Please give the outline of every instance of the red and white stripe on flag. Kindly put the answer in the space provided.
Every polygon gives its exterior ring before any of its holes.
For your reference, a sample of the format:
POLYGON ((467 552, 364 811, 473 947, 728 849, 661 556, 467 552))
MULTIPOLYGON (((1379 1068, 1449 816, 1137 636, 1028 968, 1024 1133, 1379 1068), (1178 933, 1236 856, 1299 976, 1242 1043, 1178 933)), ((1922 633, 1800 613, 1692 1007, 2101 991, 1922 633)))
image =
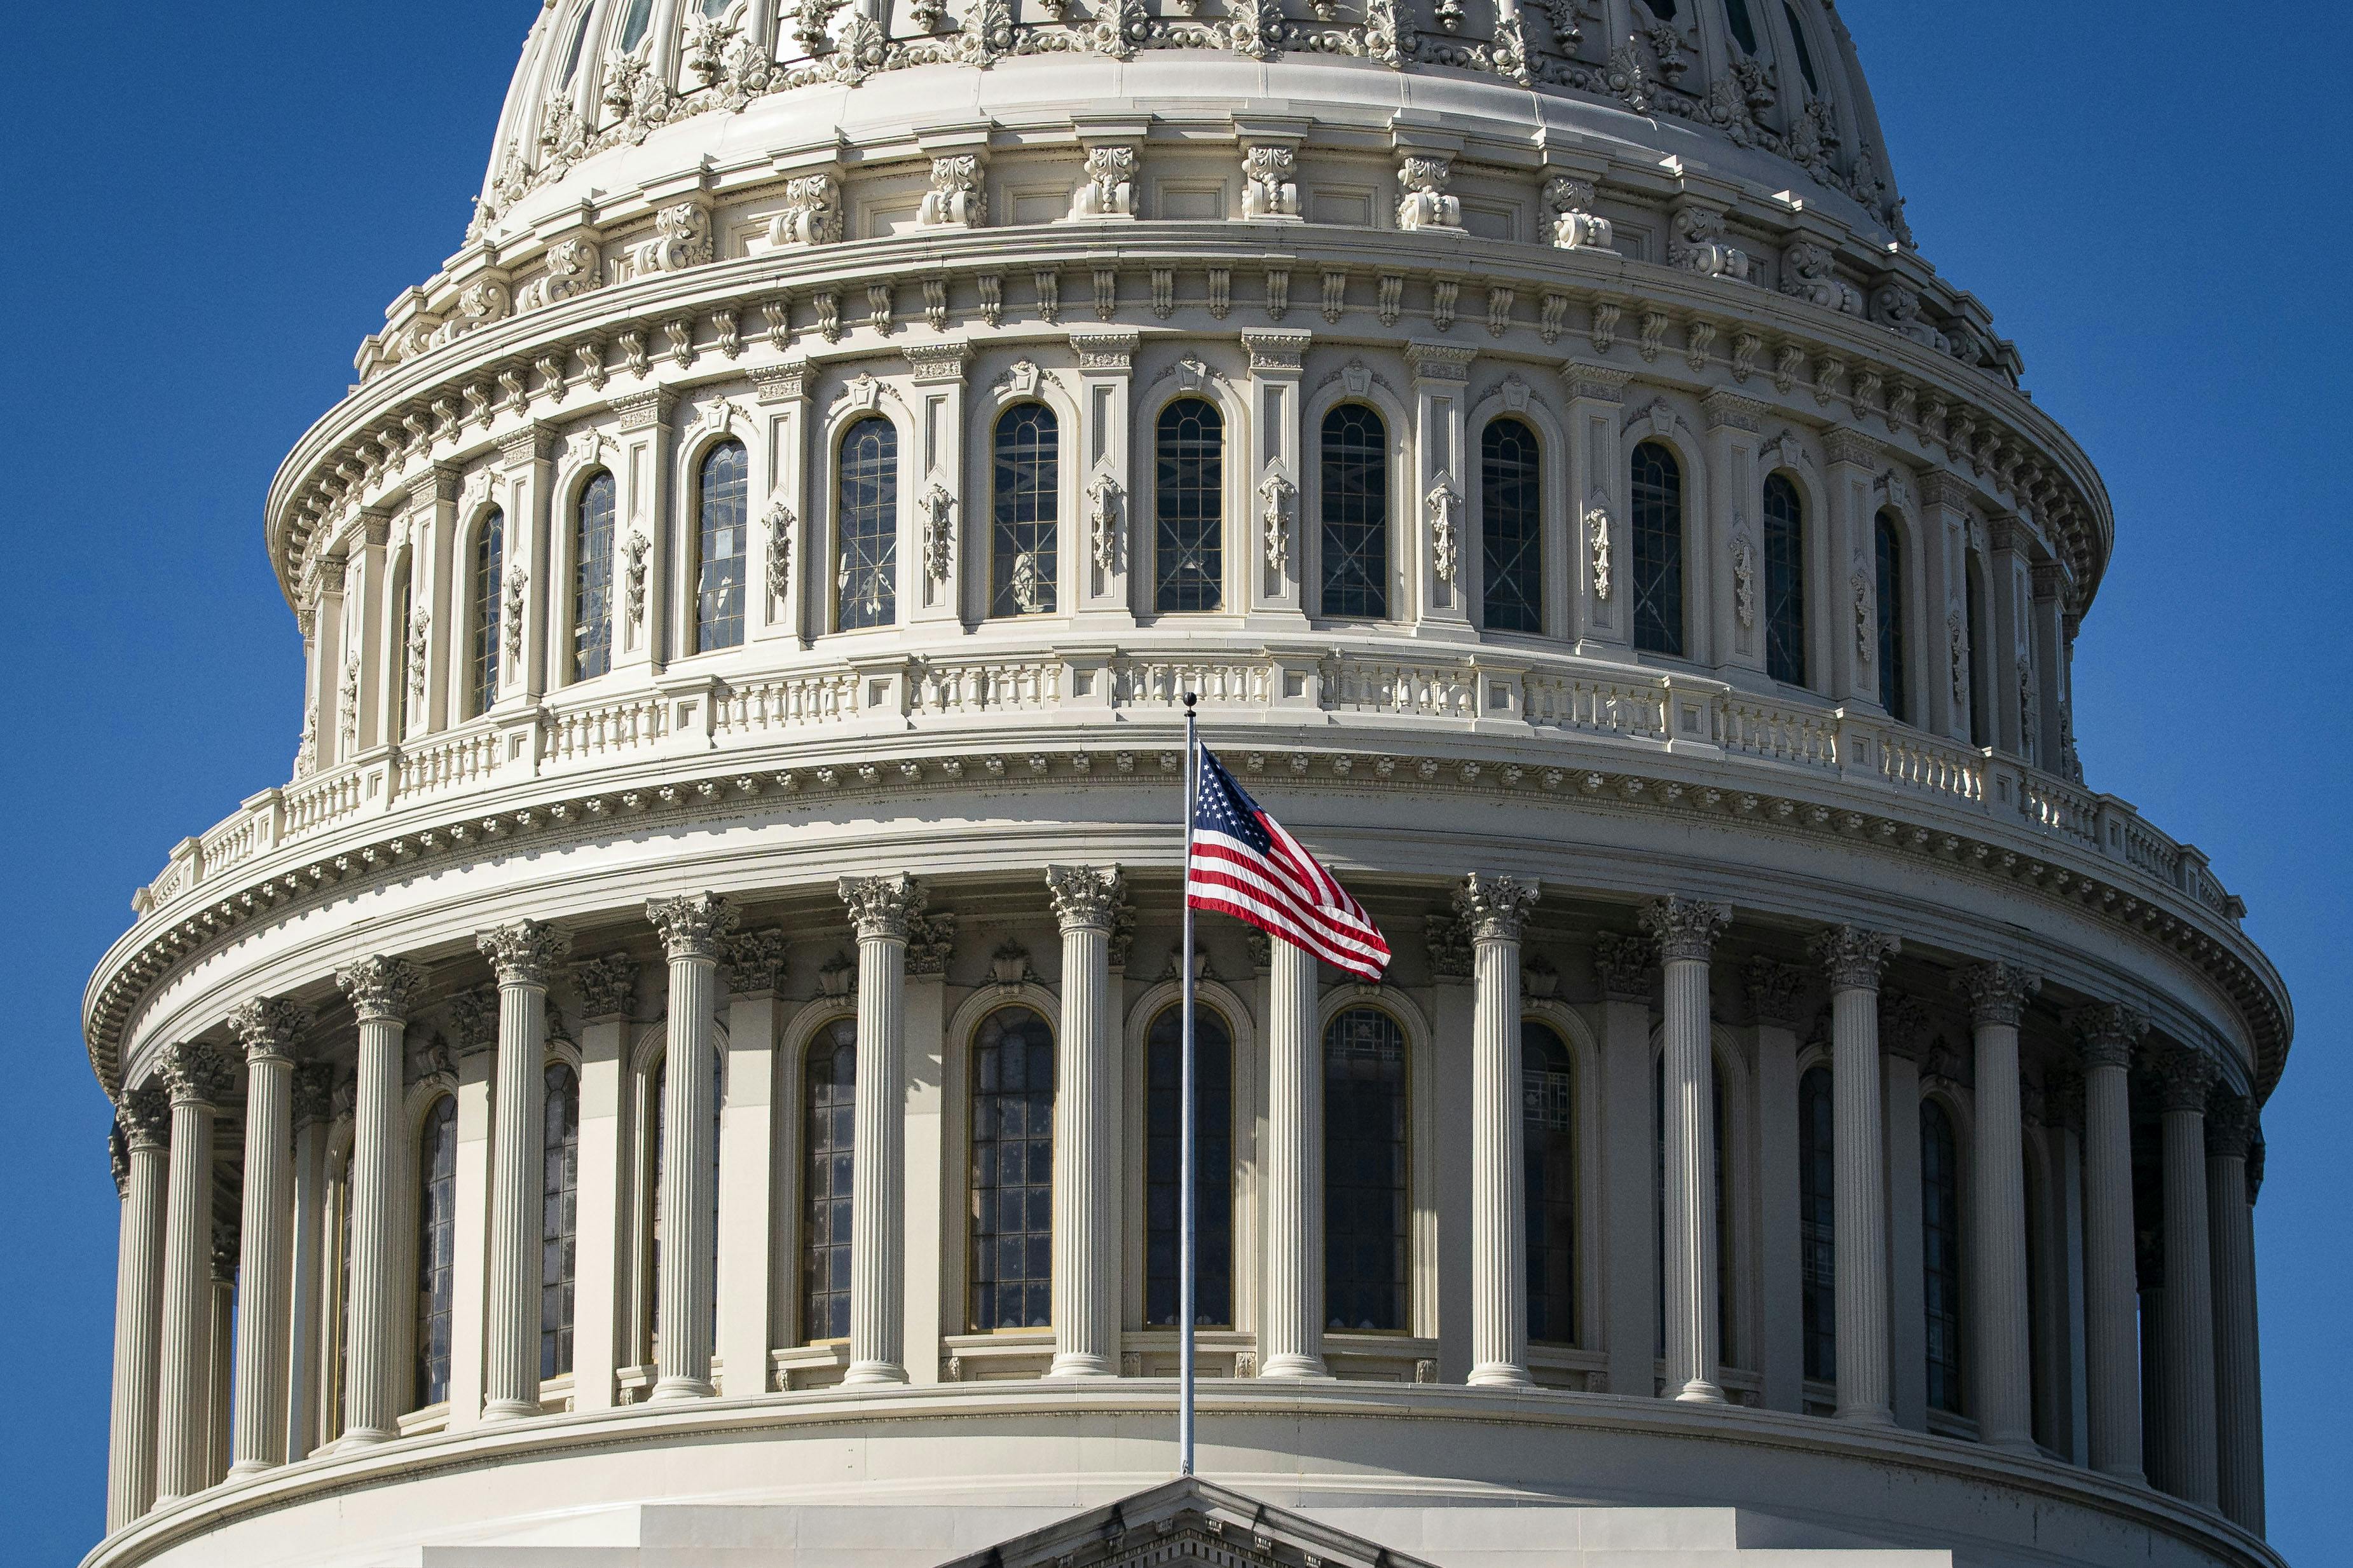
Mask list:
POLYGON ((1350 973, 1377 982, 1390 961, 1389 946, 1362 908, 1303 846, 1248 796, 1204 747, 1186 892, 1190 907, 1231 915, 1350 973))

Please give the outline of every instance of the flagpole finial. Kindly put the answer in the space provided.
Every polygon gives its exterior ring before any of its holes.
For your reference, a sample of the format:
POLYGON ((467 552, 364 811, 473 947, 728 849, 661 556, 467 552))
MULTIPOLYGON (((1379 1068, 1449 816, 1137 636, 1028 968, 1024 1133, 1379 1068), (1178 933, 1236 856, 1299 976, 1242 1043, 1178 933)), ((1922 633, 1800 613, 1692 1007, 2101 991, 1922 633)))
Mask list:
POLYGON ((1197 693, 1187 691, 1182 696, 1182 701, 1188 713, 1194 709, 1198 700, 1197 693))

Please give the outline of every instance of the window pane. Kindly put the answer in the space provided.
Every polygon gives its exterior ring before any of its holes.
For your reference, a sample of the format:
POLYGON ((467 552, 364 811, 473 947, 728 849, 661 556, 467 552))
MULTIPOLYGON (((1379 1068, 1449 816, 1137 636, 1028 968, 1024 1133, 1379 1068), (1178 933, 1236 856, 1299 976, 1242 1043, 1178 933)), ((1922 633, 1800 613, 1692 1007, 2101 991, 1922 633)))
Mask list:
POLYGON ((611 474, 600 471, 585 488, 576 507, 575 563, 573 679, 585 679, 606 674, 610 667, 612 629, 610 616, 613 574, 613 537, 617 489, 611 474))
POLYGON ((1331 410, 1322 425, 1321 475, 1323 612, 1324 616, 1380 618, 1387 614, 1388 446, 1383 422, 1373 409, 1361 405, 1345 404, 1331 410))
POLYGON ((421 1409, 447 1400, 449 1387, 454 1248, 456 1103, 446 1094, 427 1111, 419 1141, 415 1322, 415 1406, 421 1409))
POLYGON ((1767 478, 1763 495, 1765 522, 1764 582, 1768 674, 1777 680, 1802 686, 1806 679, 1806 653, 1802 504, 1794 486, 1781 474, 1767 478))
POLYGON ((1007 411, 998 420, 996 434, 992 500, 991 615, 1002 616, 1050 612, 1057 607, 1058 422, 1050 410, 1039 404, 1024 404, 1007 411))
POLYGON ((1222 418, 1215 407, 1198 398, 1180 398, 1169 404, 1158 417, 1156 436, 1155 610, 1165 613, 1215 611, 1222 605, 1222 418))
MULTIPOLYGON (((1219 1326, 1231 1323, 1231 1040, 1227 1026, 1216 1013, 1198 1007, 1196 1014, 1196 1324, 1219 1326)), ((1178 1321, 1181 1173, 1180 1147, 1182 1008, 1171 1005, 1155 1017, 1147 1038, 1148 1063, 1146 1163, 1146 1323, 1171 1327, 1178 1321)))
POLYGON ((1326 1326, 1339 1331, 1398 1331, 1404 1328, 1406 1270, 1409 1258, 1405 1042, 1401 1027, 1385 1012, 1363 1006, 1340 1013, 1327 1028, 1324 1055, 1326 1326))
POLYGON ((1051 1265, 1053 1039, 1048 1021, 1029 1007, 1008 1006, 988 1015, 976 1036, 974 1052, 972 1223, 968 1327, 974 1331, 1050 1326, 1051 1265))
POLYGON ((629 0, 620 35, 619 45, 624 51, 634 49, 644 37, 649 26, 652 0, 629 0))
POLYGON ((1986 646, 1983 626, 1983 596, 1980 582, 1981 560, 1972 553, 1965 564, 1966 638, 1965 676, 1968 695, 1970 743, 1981 747, 1995 744, 1985 682, 1978 679, 1974 661, 1977 650, 1986 646))
POLYGON ((1801 72, 1810 90, 1818 96, 1821 91, 1804 27, 1796 12, 1785 0, 1783 8, 1801 72))
POLYGON ((699 535, 696 615, 698 653, 742 645, 744 635, 744 605, 747 518, 748 466, 745 447, 731 438, 714 447, 701 464, 699 535))
POLYGON ((1903 721, 1910 721, 1904 609, 1905 582, 1900 541, 1894 520, 1883 511, 1878 515, 1875 525, 1879 685, 1880 701, 1891 718, 1903 721))
POLYGON ((1680 466, 1672 453, 1657 442, 1644 442, 1637 447, 1632 458, 1632 536, 1635 647, 1640 650, 1680 657, 1684 652, 1683 573, 1683 508, 1680 466))
POLYGON ((415 625, 411 585, 405 568, 396 586, 394 623, 391 630, 395 664, 393 686, 388 700, 393 739, 406 739, 417 717, 411 710, 416 705, 411 689, 411 674, 415 655, 411 647, 412 629, 415 625))
POLYGON ((1948 1115, 1936 1100, 1925 1100, 1921 1106, 1922 1215, 1928 1403, 1931 1407, 1958 1415, 1965 1409, 1961 1373, 1959 1172, 1957 1142, 1948 1115))
POLYGON ((838 626, 844 630, 892 624, 894 618, 897 530, 896 429, 887 418, 870 416, 852 424, 841 441, 839 472, 838 626))
POLYGON ((471 714, 478 715, 488 711, 496 700, 501 643, 501 584, 503 573, 503 513, 494 509, 480 521, 475 542, 471 601, 473 636, 470 650, 471 714))
POLYGON ((568 1064, 558 1062, 545 1068, 544 1084, 543 1247, 542 1379, 555 1377, 572 1371, 575 1304, 579 1131, 577 1076, 568 1064))
POLYGON ((810 1044, 806 1060, 806 1167, 802 1218, 803 1257, 802 1337, 805 1342, 847 1338, 849 1332, 853 1163, 856 1080, 856 1019, 843 1016, 822 1027, 810 1044))
POLYGON ((1534 633, 1542 631, 1542 498, 1539 447, 1532 428, 1518 419, 1504 418, 1490 422, 1482 437, 1483 622, 1488 628, 1534 633))
POLYGON ((1745 0, 1725 0, 1726 17, 1730 30, 1744 50, 1753 56, 1757 52, 1757 41, 1752 20, 1745 0))
POLYGON ((1830 1069, 1817 1066, 1802 1076, 1799 1092, 1800 1258, 1805 1377, 1826 1382, 1836 1380, 1834 1108, 1830 1069))
POLYGON ((1530 1020, 1523 1024, 1523 1119, 1527 1242, 1528 1333, 1531 1341, 1570 1343, 1576 1341, 1577 1197, 1573 1062, 1567 1046, 1551 1027, 1530 1020))

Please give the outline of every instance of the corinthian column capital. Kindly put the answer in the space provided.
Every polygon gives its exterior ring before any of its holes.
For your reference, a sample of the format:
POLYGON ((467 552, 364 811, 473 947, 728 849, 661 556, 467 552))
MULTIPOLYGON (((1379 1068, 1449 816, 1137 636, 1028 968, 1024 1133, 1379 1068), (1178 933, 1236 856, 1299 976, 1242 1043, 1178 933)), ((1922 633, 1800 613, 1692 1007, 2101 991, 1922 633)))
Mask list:
POLYGON ((568 934, 543 922, 524 919, 477 934, 478 951, 489 960, 501 984, 546 986, 555 965, 569 955, 572 939, 568 934))
POLYGON ((309 1027, 312 1018, 308 1009, 283 998, 260 998, 243 1004, 232 1011, 227 1021, 244 1046, 248 1061, 293 1058, 297 1039, 309 1027))
POLYGON ((311 1063, 295 1068, 291 1093, 292 1124, 298 1131, 303 1127, 332 1121, 334 1111, 334 1079, 332 1068, 324 1063, 311 1063))
POLYGON ((923 910, 927 898, 921 884, 905 872, 883 876, 843 877, 838 881, 838 893, 849 909, 852 928, 860 942, 884 940, 906 941, 910 919, 923 910))
POLYGON ((216 1048, 200 1042, 186 1042, 171 1047, 164 1055, 158 1067, 174 1105, 197 1103, 218 1107, 228 1103, 234 1089, 233 1073, 226 1058, 216 1048))
POLYGON ((1097 930, 1108 934, 1114 921, 1124 882, 1118 867, 1048 866, 1045 875, 1050 895, 1062 931, 1097 930))
POLYGON ((2085 1010, 2075 1017, 2084 1060, 2088 1067, 2129 1068, 2136 1047, 2150 1027, 2147 1019, 2135 1009, 2122 1005, 2101 1005, 2085 1010))
POLYGON ((584 1019, 590 1022, 628 1016, 635 1002, 639 965, 625 952, 613 952, 578 962, 571 966, 571 977, 580 994, 584 1019))
POLYGON ((1812 939, 1808 951, 1822 964, 1833 988, 1876 991, 1887 959, 1902 950, 1900 939, 1892 934, 1864 930, 1850 924, 1825 929, 1812 939))
POLYGON ((720 939, 721 962, 729 992, 740 995, 775 992, 781 983, 786 963, 786 934, 781 928, 769 928, 754 931, 729 931, 720 939))
POLYGON ((1807 980, 1806 971, 1799 966, 1760 956, 1751 959, 1746 971, 1746 988, 1751 1011, 1759 1022, 1792 1027, 1798 1021, 1799 1003, 1807 980))
POLYGON ((2210 1096, 2220 1079, 2220 1065, 2210 1056, 2192 1046, 2169 1044, 2150 1047, 2147 1054, 2149 1066, 2160 1086, 2164 1110, 2204 1114, 2210 1096))
POLYGON ((1955 988, 1964 994, 1968 1001, 1974 1026, 2000 1026, 2015 1027, 2020 1024, 2026 1001, 2042 989, 2042 977, 2015 964, 1991 961, 1963 971, 1955 980, 1955 988))
POLYGON ((702 958, 717 959, 719 939, 735 928, 736 913, 726 899, 717 894, 702 893, 648 900, 647 918, 655 927, 670 961, 702 958))
POLYGON ((1540 886, 1535 879, 1523 879, 1503 874, 1473 872, 1453 892, 1454 907, 1473 942, 1520 942, 1528 913, 1540 898, 1540 886))
POLYGON ((153 1077, 125 1092, 118 1107, 116 1120, 122 1131, 127 1148, 132 1151, 160 1151, 167 1148, 170 1115, 169 1101, 163 1085, 153 1077))
POLYGON ((1594 956, 1596 973, 1607 1000, 1647 1004, 1654 991, 1653 977, 1658 963, 1657 944, 1648 936, 1603 931, 1596 939, 1594 956))
POLYGON ((1641 923, 1657 940, 1662 961, 1689 960, 1706 961, 1716 939, 1731 921, 1733 912, 1730 904, 1711 902, 1670 895, 1647 901, 1641 911, 1641 923))
POLYGON ((2226 1090, 2218 1090, 2210 1096, 2206 1110, 2205 1134, 2209 1156, 2245 1160, 2254 1141, 2255 1123, 2253 1101, 2226 1090))
POLYGON ((423 973, 410 963, 396 957, 371 954, 337 972, 336 984, 344 992, 361 1022, 406 1023, 411 1004, 423 983, 423 973))

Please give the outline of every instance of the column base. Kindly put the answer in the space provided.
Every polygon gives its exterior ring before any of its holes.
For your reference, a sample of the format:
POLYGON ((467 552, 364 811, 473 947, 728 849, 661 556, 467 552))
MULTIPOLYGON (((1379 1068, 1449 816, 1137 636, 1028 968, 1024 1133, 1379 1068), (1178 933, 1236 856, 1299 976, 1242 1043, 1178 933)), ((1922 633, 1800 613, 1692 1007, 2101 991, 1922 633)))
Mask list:
POLYGON ((1514 1363, 1493 1363, 1480 1364, 1470 1373, 1467 1381, 1469 1386, 1513 1389, 1526 1389, 1535 1386, 1525 1368, 1514 1363))
POLYGON ((348 1430, 327 1450, 333 1454, 360 1451, 393 1441, 397 1436, 396 1432, 364 1428, 348 1430))
POLYGON ((520 1400, 499 1399, 489 1402, 483 1409, 482 1419, 485 1423, 522 1419, 535 1416, 542 1413, 537 1403, 529 1403, 520 1400))
POLYGON ((1694 1379, 1687 1383, 1673 1397, 1675 1402, 1725 1405, 1728 1401, 1720 1386, 1703 1379, 1694 1379))
POLYGON ((1045 1376, 1056 1379, 1084 1378, 1111 1378, 1119 1375, 1116 1368, 1110 1364, 1106 1357, 1092 1352, 1062 1352, 1055 1356, 1045 1376))
POLYGON ((1331 1380, 1332 1376, 1320 1357, 1299 1354, 1285 1354, 1270 1357, 1257 1374, 1260 1379, 1286 1379, 1331 1380))
POLYGON ((1895 1424, 1891 1408, 1884 1406, 1861 1406, 1857 1407, 1840 1407, 1835 1414, 1835 1419, 1861 1426, 1893 1427, 1895 1424))
POLYGON ((658 1381, 649 1396, 649 1404, 678 1400, 711 1398, 716 1394, 716 1388, 709 1380, 685 1377, 666 1377, 658 1381))
POLYGON ((2146 1471, 2138 1467, 2126 1468, 2113 1468, 2094 1466, 2094 1472, 2106 1476, 2122 1484, 2145 1489, 2155 1489, 2146 1471))
POLYGON ((853 1362, 846 1370, 843 1380, 844 1384, 903 1384, 909 1382, 905 1369, 897 1363, 877 1361, 853 1362))
POLYGON ((259 1475, 278 1467, 278 1462, 248 1459, 237 1461, 232 1465, 227 1475, 230 1480, 240 1480, 259 1475))
POLYGON ((1988 1441, 1985 1446, 1997 1451, 2022 1458, 2033 1458, 2043 1457, 2042 1449, 2028 1436, 2010 1436, 1988 1441))

